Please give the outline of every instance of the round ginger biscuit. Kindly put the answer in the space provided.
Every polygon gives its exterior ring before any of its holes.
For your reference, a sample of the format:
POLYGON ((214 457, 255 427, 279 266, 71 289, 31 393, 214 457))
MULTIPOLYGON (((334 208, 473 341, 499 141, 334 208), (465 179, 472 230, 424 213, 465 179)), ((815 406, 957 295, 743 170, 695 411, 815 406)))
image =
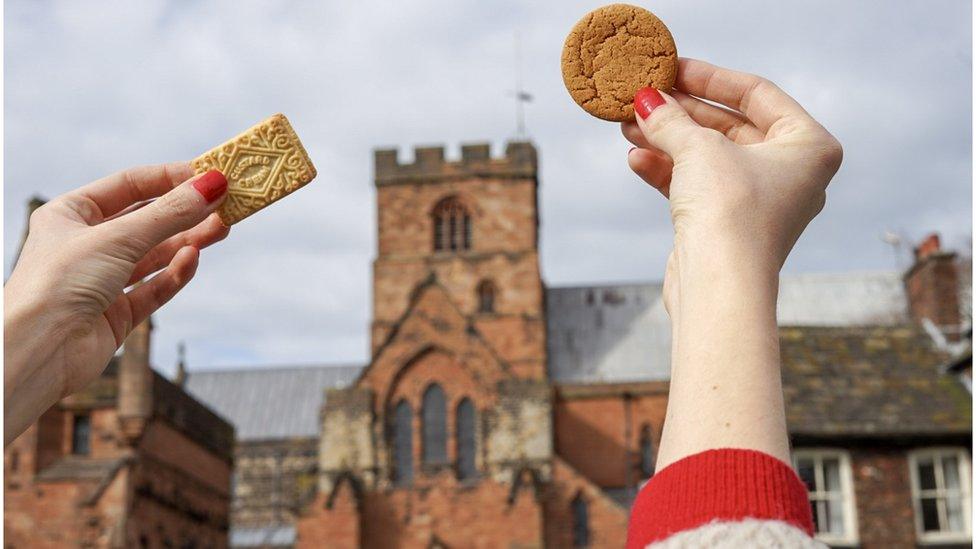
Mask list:
POLYGON ((673 87, 677 70, 677 51, 672 35, 660 19, 646 9, 626 4, 612 4, 594 10, 577 22, 566 39, 562 53, 561 65, 564 82, 574 101, 590 114, 604 120, 620 122, 634 120, 633 102, 636 91, 648 85, 667 93, 673 87))

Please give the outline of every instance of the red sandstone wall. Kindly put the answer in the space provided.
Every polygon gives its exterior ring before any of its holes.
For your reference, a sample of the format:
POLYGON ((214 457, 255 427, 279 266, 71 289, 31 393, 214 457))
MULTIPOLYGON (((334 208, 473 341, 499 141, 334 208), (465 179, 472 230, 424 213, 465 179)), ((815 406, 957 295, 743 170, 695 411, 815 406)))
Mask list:
POLYGON ((393 325, 407 309, 412 291, 433 272, 464 315, 473 315, 500 357, 509 362, 520 376, 537 377, 544 375, 545 357, 543 294, 537 250, 536 183, 530 178, 516 179, 469 178, 460 180, 378 186, 378 256, 373 265, 373 310, 372 343, 374 353, 385 340, 393 325), (457 196, 464 202, 472 218, 472 250, 455 253, 433 253, 431 212, 439 201, 448 196, 457 196), (497 289, 494 314, 479 314, 476 287, 484 279, 492 280, 497 289))
POLYGON ((229 492, 230 476, 232 465, 208 451, 166 423, 156 420, 148 426, 140 444, 140 451, 146 455, 181 471, 193 479, 213 489, 215 493, 226 496, 229 492))
POLYGON ((360 505, 351 485, 347 480, 338 486, 331 508, 325 507, 329 494, 322 495, 313 503, 311 516, 296 522, 298 547, 321 547, 327 539, 328 546, 335 549, 359 549, 361 545, 360 505))
MULTIPOLYGON (((513 502, 509 504, 510 486, 487 480, 465 487, 459 487, 451 475, 445 473, 436 483, 424 489, 402 489, 366 493, 362 505, 362 547, 382 549, 393 547, 408 549, 427 549, 435 538, 449 547, 479 549, 520 547, 528 549, 542 546, 542 509, 531 486, 519 492, 513 502)), ((345 507, 335 506, 332 511, 325 508, 326 495, 321 495, 299 523, 299 548, 322 548, 331 533, 352 531, 356 517, 345 507)), ((345 536, 342 543, 328 544, 329 547, 354 547, 345 536)))
POLYGON ((96 409, 79 411, 65 410, 60 414, 63 424, 60 430, 61 437, 60 444, 60 451, 62 455, 69 455, 72 451, 72 439, 74 418, 76 414, 89 415, 91 428, 89 445, 90 449, 89 457, 98 459, 119 457, 122 453, 119 441, 117 409, 113 408, 96 409))
POLYGON ((36 445, 29 450, 36 453, 36 459, 34 459, 34 468, 32 472, 36 472, 45 468, 60 457, 63 453, 64 421, 64 414, 56 405, 43 414, 31 429, 35 429, 36 445))
POLYGON ((433 183, 388 185, 378 187, 378 220, 379 254, 394 256, 425 255, 431 252, 433 231, 431 213, 438 202, 447 196, 457 196, 467 207, 474 220, 472 237, 473 251, 480 252, 526 250, 534 249, 536 241, 535 182, 529 179, 467 179, 433 183))
POLYGON ((482 418, 490 401, 484 394, 482 388, 475 381, 454 359, 442 352, 431 352, 409 366, 401 375, 391 394, 389 405, 393 406, 402 399, 406 399, 413 411, 413 448, 415 469, 418 476, 423 473, 422 449, 422 406, 423 394, 432 383, 438 383, 444 391, 446 397, 447 455, 449 462, 453 463, 456 458, 456 408, 465 397, 470 398, 477 411, 477 418, 482 418))
POLYGON ((590 532, 590 548, 623 548, 626 543, 626 534, 629 511, 621 507, 604 495, 600 489, 560 459, 556 457, 553 469, 553 481, 547 488, 545 498, 545 546, 552 549, 573 547, 573 527, 572 502, 580 493, 588 505, 590 532))
POLYGON ((195 542, 198 547, 226 547, 229 524, 230 502, 229 488, 232 465, 211 453, 163 421, 155 420, 148 425, 139 446, 140 459, 132 474, 134 494, 131 517, 127 525, 126 538, 131 546, 137 546, 143 538, 149 541, 151 547, 161 546, 166 540, 178 547, 189 541, 195 542))
POLYGON ((95 488, 96 482, 50 482, 39 485, 31 483, 24 484, 15 489, 8 487, 4 495, 4 547, 50 549, 74 546, 87 534, 83 516, 77 506, 81 498, 95 488))
POLYGON ((605 488, 618 488, 627 486, 628 479, 635 485, 644 480, 639 468, 639 438, 642 425, 650 425, 656 450, 659 441, 667 404, 667 394, 640 395, 625 399, 622 393, 592 397, 557 398, 555 409, 555 431, 556 453, 575 469, 599 486, 605 488), (628 434, 627 423, 628 406, 631 426, 628 434), (630 468, 628 477, 628 461, 630 468))

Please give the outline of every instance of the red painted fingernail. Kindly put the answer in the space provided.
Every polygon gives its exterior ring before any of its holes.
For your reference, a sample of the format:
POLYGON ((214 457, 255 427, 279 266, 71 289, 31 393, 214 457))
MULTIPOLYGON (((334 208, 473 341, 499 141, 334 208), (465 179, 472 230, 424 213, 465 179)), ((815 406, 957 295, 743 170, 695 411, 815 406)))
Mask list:
POLYGON ((666 103, 665 100, 658 90, 652 87, 646 87, 641 89, 635 94, 634 103, 635 110, 641 118, 646 120, 654 109, 666 103))
POLYGON ((192 185, 205 199, 208 204, 213 202, 221 197, 225 192, 227 188, 227 181, 224 175, 218 170, 210 170, 195 180, 192 185))

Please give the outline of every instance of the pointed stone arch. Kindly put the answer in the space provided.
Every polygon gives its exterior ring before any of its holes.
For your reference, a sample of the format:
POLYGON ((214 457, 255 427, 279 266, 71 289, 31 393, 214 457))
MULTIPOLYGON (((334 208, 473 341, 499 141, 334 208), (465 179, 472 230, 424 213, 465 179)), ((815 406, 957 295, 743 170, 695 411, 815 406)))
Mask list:
POLYGON ((325 502, 326 509, 333 509, 337 501, 341 497, 343 489, 348 490, 351 494, 358 508, 361 504, 364 492, 363 485, 355 475, 348 471, 344 471, 335 478, 332 488, 325 502))
POLYGON ((528 466, 523 466, 513 471, 512 484, 508 499, 509 506, 516 502, 521 491, 526 490, 531 490, 536 500, 541 502, 542 498, 542 480, 540 474, 534 469, 528 466))

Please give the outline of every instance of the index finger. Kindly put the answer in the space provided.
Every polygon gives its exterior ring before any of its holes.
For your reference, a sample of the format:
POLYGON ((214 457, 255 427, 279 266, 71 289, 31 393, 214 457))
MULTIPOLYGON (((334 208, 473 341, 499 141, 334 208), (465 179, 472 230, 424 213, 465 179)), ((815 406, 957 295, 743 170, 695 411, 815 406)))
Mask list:
POLYGON ((675 87, 688 94, 719 103, 742 113, 761 131, 772 137, 775 132, 770 132, 776 122, 784 118, 800 116, 809 118, 809 114, 790 96, 768 80, 755 75, 726 69, 698 60, 680 57, 675 87))
POLYGON ((143 166, 127 169, 97 180, 69 193, 89 200, 97 206, 103 220, 142 200, 159 197, 194 175, 193 170, 188 162, 174 162, 166 164, 143 166))

